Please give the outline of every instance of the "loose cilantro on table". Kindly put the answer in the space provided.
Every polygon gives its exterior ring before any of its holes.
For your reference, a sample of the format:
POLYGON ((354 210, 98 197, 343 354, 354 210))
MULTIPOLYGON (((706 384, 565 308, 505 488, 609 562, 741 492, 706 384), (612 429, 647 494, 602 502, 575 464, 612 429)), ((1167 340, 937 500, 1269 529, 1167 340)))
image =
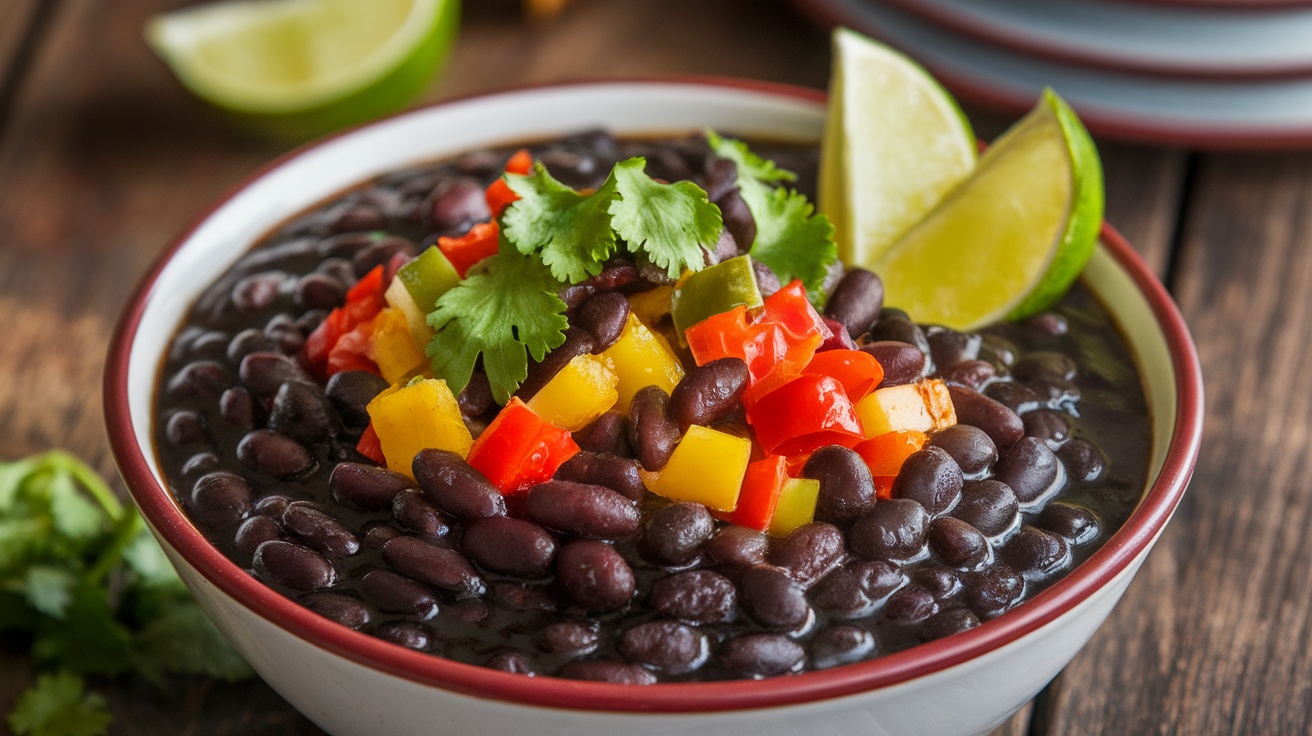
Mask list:
POLYGON ((41 672, 34 685, 19 697, 7 719, 9 727, 20 736, 88 736, 105 733, 110 719, 103 697, 86 693, 81 675, 110 676, 133 673, 159 683, 166 673, 199 674, 237 681, 253 674, 204 616, 133 508, 125 508, 95 471, 67 453, 54 452, 0 465, 0 632, 25 634, 31 643, 30 657, 41 672))

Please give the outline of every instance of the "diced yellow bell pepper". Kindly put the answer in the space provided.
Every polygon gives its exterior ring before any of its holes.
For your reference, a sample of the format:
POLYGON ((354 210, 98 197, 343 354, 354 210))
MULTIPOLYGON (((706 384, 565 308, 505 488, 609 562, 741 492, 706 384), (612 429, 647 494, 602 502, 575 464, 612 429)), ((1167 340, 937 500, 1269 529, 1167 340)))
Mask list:
POLYGON ((391 284, 386 291, 384 297, 390 307, 397 309, 403 314, 409 329, 412 341, 421 353, 435 334, 426 321, 426 314, 417 304, 411 294, 400 279, 394 278, 391 284))
POLYGON ((372 351, 372 358, 378 366, 383 378, 390 383, 396 383, 402 379, 423 371, 427 366, 427 360, 424 354, 413 342, 407 320, 400 309, 389 307, 380 311, 372 323, 373 338, 372 351))
POLYGON ((639 471, 643 482, 652 493, 675 500, 697 502, 715 510, 727 512, 735 509, 751 453, 751 441, 698 425, 689 428, 664 467, 658 472, 639 471))
POLYGON ((879 389, 871 393, 856 404, 855 409, 866 438, 873 438, 889 432, 908 430, 930 433, 955 425, 957 420, 950 394, 944 382, 938 379, 930 379, 915 383, 879 389))
POLYGON ((618 399, 617 385, 618 379, 611 360, 603 356, 584 354, 574 358, 528 401, 528 407, 548 422, 567 431, 577 431, 592 423, 596 418, 613 407, 618 399))
POLYGON ((392 386, 373 399, 367 408, 389 469, 413 477, 412 464, 414 456, 422 449, 433 448, 451 451, 463 457, 467 456, 473 441, 471 434, 464 422, 455 397, 444 380, 429 378, 392 386))
POLYGON ((812 522, 817 502, 820 485, 818 480, 803 478, 791 478, 784 483, 767 532, 771 537, 786 537, 799 527, 812 522))
POLYGON ((684 370, 676 355, 664 338, 650 330, 632 311, 619 339, 601 354, 612 361, 618 380, 617 388, 618 394, 617 408, 627 414, 633 396, 641 389, 649 385, 657 385, 670 394, 684 375, 684 370))
POLYGON ((664 317, 671 314, 673 285, 663 284, 644 291, 632 294, 627 297, 632 311, 646 325, 658 325, 664 317))

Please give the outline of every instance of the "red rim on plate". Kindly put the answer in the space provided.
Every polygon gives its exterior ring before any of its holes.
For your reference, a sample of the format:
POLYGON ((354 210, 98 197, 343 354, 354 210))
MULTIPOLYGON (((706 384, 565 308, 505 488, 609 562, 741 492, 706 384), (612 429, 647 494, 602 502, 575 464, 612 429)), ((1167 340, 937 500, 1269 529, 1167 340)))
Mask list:
MULTIPOLYGON (((1122 57, 1113 51, 1066 44, 1038 33, 987 19, 971 19, 954 12, 951 8, 931 2, 927 3, 920 0, 885 0, 889 4, 947 30, 1030 55, 1065 63, 1118 72, 1203 80, 1221 81, 1294 78, 1312 76, 1312 58, 1304 62, 1284 64, 1232 66, 1221 64, 1200 67, 1165 59, 1139 59, 1122 57)), ((1292 3, 1286 6, 1264 6, 1264 12, 1297 7, 1292 3)), ((1223 8, 1208 4, 1195 10, 1219 11, 1223 8)), ((1188 20, 1188 12, 1180 2, 1182 20, 1188 20)), ((1302 0, 1301 7, 1312 7, 1312 1, 1302 0)))
MULTIPOLYGON (((449 691, 520 704, 596 711, 693 713, 774 707, 839 697, 903 682, 943 670, 1029 635, 1076 607, 1125 570, 1152 543, 1180 501, 1197 457, 1202 427, 1202 382, 1197 356, 1184 321, 1160 282, 1118 233, 1105 224, 1100 235, 1114 260, 1127 272, 1146 299, 1165 336, 1178 394, 1171 444, 1159 475, 1123 527, 1082 565, 1016 609, 967 632, 868 661, 825 670, 758 681, 659 684, 641 687, 510 674, 417 652, 330 622, 269 588, 222 555, 183 514, 169 492, 156 479, 134 433, 128 389, 130 354, 134 338, 155 286, 167 262, 215 210, 255 180, 325 142, 318 141, 275 160, 234 189, 169 245, 142 281, 124 311, 110 344, 104 380, 105 419, 115 460, 134 500, 148 521, 174 550, 214 586, 272 624, 314 645, 369 668, 449 691)), ((818 91, 776 84, 730 79, 679 78, 619 83, 723 88, 753 91, 785 101, 824 102, 818 91)), ((514 91, 472 97, 494 98, 514 91)), ((549 87, 589 86, 583 83, 549 87)))

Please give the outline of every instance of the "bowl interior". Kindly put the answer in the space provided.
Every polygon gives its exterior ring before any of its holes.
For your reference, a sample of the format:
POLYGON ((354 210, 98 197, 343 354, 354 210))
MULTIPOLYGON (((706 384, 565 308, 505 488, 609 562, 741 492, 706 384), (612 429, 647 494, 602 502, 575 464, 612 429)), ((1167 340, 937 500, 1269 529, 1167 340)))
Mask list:
MULTIPOLYGON (((189 307, 205 287, 264 234, 290 216, 375 175, 476 148, 557 136, 600 126, 625 135, 680 133, 711 127, 739 135, 818 142, 824 127, 824 102, 821 93, 745 82, 674 81, 601 83, 540 88, 469 99, 404 114, 292 153, 265 168, 204 216, 166 254, 128 310, 112 348, 106 382, 107 414, 116 457, 137 503, 164 540, 220 588, 254 608, 279 608, 272 620, 297 623, 292 630, 313 633, 341 629, 319 637, 320 644, 368 663, 382 656, 391 671, 491 695, 510 676, 418 654, 327 623, 266 588, 218 554, 184 517, 163 478, 153 450, 152 404, 162 356, 189 307)), ((1104 228, 1103 241, 1083 277, 1121 326, 1139 365, 1153 416, 1153 445, 1146 501, 1111 543, 1065 579, 1015 611, 968 633, 868 662, 783 680, 791 683, 718 683, 700 686, 696 700, 737 693, 741 704, 761 704, 773 689, 791 689, 784 701, 802 699, 804 692, 838 694, 896 682, 949 666, 1022 636, 1056 619, 1124 570, 1156 537, 1179 499, 1197 451, 1202 402, 1192 344, 1168 297, 1141 261, 1115 232, 1104 228), (1185 411, 1177 403, 1187 394, 1185 411)), ((690 697, 673 695, 668 709, 678 710, 690 697)))

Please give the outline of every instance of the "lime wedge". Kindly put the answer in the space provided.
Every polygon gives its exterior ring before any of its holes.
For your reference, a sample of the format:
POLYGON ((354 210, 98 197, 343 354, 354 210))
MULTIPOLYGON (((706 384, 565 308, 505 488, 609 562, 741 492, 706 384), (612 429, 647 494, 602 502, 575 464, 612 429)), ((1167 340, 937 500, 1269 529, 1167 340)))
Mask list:
POLYGON ((947 195, 939 205, 876 260, 873 266, 884 280, 887 303, 906 310, 916 321, 941 324, 958 329, 970 329, 1005 318, 1020 319, 1046 309, 1065 292, 1090 257, 1102 220, 1104 200, 1102 172, 1096 148, 1074 111, 1052 91, 1046 89, 1039 103, 986 151, 974 172, 947 195))
POLYGON ((425 89, 447 54, 458 26, 459 0, 234 0, 184 9, 152 18, 145 27, 146 40, 189 90, 251 126, 287 137, 303 138, 359 122, 399 109, 425 89))
POLYGON ((978 147, 968 121, 952 97, 925 70, 901 54, 851 30, 839 28, 833 34, 834 60, 831 80, 828 123, 823 143, 817 207, 832 219, 841 258, 848 264, 869 268, 897 238, 929 212, 951 188, 974 168, 978 147))

